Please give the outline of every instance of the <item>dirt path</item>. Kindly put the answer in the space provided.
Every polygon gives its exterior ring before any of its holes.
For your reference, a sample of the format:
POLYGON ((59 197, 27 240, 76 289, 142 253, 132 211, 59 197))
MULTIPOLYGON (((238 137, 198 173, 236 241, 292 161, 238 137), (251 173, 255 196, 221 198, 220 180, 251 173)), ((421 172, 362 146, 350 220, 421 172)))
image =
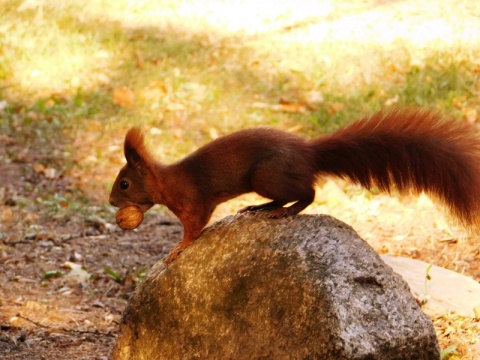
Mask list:
POLYGON ((119 229, 114 223, 113 211, 108 205, 85 200, 83 192, 73 185, 73 180, 63 175, 66 165, 61 158, 49 152, 44 153, 40 143, 33 141, 27 147, 20 134, 12 133, 10 137, 4 136, 0 141, 0 272, 0 358, 5 359, 108 359, 114 343, 118 324, 130 293, 152 265, 166 254, 171 247, 181 238, 181 226, 176 220, 153 214, 147 217, 139 230, 128 232, 119 229), (76 265, 83 267, 78 276, 86 276, 78 280, 69 274, 76 265), (39 164, 52 163, 51 168, 39 164))

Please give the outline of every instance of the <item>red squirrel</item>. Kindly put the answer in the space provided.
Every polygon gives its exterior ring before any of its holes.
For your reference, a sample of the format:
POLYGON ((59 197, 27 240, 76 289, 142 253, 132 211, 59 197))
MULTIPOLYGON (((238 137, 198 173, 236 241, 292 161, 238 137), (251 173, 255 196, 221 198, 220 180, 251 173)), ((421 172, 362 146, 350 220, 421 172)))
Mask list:
POLYGON ((472 127, 461 122, 446 119, 435 111, 415 109, 397 109, 373 114, 327 135, 308 140, 286 132, 267 128, 256 128, 239 131, 212 141, 176 163, 167 166, 153 159, 144 143, 144 136, 137 126, 127 132, 124 144, 124 152, 127 162, 115 179, 109 202, 120 209, 135 205, 143 214, 155 204, 165 204, 179 219, 184 227, 183 241, 171 252, 166 262, 170 263, 199 236, 217 205, 245 193, 254 192, 272 201, 244 208, 239 212, 265 210, 270 218, 281 218, 297 214, 313 202, 315 193, 314 184, 318 176, 334 176, 347 179, 369 190, 373 185, 388 193, 393 187, 400 191, 425 192, 438 198, 464 225, 478 227, 480 215, 480 140, 472 127))

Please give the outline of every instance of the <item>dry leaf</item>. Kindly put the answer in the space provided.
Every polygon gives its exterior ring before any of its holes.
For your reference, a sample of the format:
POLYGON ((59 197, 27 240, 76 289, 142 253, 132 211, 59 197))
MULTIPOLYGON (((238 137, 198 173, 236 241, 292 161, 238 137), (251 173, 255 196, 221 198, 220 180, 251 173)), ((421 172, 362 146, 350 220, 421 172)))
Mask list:
POLYGON ((391 98, 386 100, 385 102, 385 106, 390 106, 398 102, 399 100, 399 96, 398 94, 396 95, 395 96, 391 98))
POLYGON ((131 90, 128 88, 124 86, 113 89, 112 100, 115 105, 125 108, 130 108, 134 105, 135 101, 135 93, 131 90))
POLYGON ((309 104, 319 104, 324 102, 324 97, 321 91, 309 91, 304 94, 305 102, 309 104))
POLYGON ((74 284, 86 283, 89 279, 90 278, 90 274, 81 267, 74 267, 64 278, 64 279, 67 283, 74 284))
POLYGON ((217 139, 219 136, 218 130, 215 128, 211 127, 209 130, 209 134, 211 139, 217 139))
POLYGON ((480 304, 476 306, 475 306, 473 310, 474 310, 475 317, 476 321, 480 321, 480 304))
POLYGON ((339 102, 332 102, 327 104, 327 110, 329 114, 330 115, 334 115, 344 109, 344 104, 339 102))
POLYGON ((459 109, 463 108, 464 104, 465 103, 467 99, 466 96, 460 96, 458 97, 454 97, 452 100, 452 105, 455 107, 459 109))
POLYGON ((281 98, 280 101, 280 105, 276 105, 273 109, 279 111, 291 113, 302 113, 306 112, 306 104, 304 101, 300 101, 294 102, 281 98))
POLYGON ((43 175, 47 178, 49 179, 53 179, 56 178, 57 174, 57 173, 56 169, 49 167, 47 167, 42 164, 38 163, 34 163, 32 166, 33 170, 38 174, 42 174, 43 175))
POLYGON ((270 108, 272 106, 266 103, 260 102, 255 102, 251 104, 251 107, 256 108, 262 109, 266 108, 270 108))
POLYGON ((183 104, 177 103, 169 103, 165 108, 166 110, 171 111, 178 111, 185 110, 185 106, 183 104))
POLYGON ((157 102, 161 99, 162 99, 167 95, 169 91, 168 88, 163 82, 159 81, 155 81, 151 83, 147 86, 148 87, 143 88, 140 93, 140 98, 144 101, 149 103, 153 102, 157 102))
POLYGON ((135 57, 135 61, 137 68, 142 68, 144 61, 143 55, 142 54, 140 50, 136 50, 134 54, 135 57))
POLYGON ((39 163, 34 163, 32 167, 35 172, 39 174, 43 174, 45 171, 45 166, 39 163))
POLYGON ((279 100, 282 103, 273 105, 261 102, 254 102, 251 106, 255 108, 268 109, 279 112, 298 113, 302 113, 306 112, 306 109, 305 102, 292 103, 288 102, 283 99, 279 100))
POLYGON ((469 123, 474 123, 476 122, 478 118, 478 114, 476 109, 470 108, 466 108, 462 109, 462 111, 464 114, 466 118, 469 123))
POLYGON ((1 142, 7 145, 10 145, 14 143, 14 139, 5 135, 0 134, 0 142, 1 142))
POLYGON ((2 221, 7 222, 11 222, 13 219, 13 212, 11 208, 10 207, 6 207, 3 209, 2 216, 2 221))
POLYGON ((47 167, 44 171, 45 177, 49 179, 53 179, 56 178, 57 173, 55 169, 54 168, 47 167))

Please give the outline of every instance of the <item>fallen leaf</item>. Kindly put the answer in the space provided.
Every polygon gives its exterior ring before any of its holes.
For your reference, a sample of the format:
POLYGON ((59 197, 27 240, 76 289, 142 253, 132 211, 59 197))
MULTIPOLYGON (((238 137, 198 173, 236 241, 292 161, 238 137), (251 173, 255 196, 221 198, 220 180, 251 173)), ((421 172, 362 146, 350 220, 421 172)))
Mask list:
POLYGON ((79 284, 84 283, 88 281, 90 277, 90 274, 85 270, 80 267, 75 267, 77 268, 73 268, 64 278, 67 282, 71 283, 75 283, 79 284))
POLYGON ((13 219, 13 212, 11 208, 9 207, 5 207, 2 212, 2 217, 1 217, 3 221, 7 222, 11 222, 13 219))
POLYGON ((139 95, 142 100, 149 103, 153 102, 157 102, 162 99, 167 95, 169 91, 167 85, 163 82, 159 81, 155 81, 151 83, 146 87, 141 90, 140 95, 139 95))
POLYGON ((473 124, 474 123, 476 122, 478 118, 478 114, 476 109, 470 108, 463 108, 462 111, 466 118, 468 122, 473 124))
POLYGON ((124 86, 120 86, 122 87, 115 88, 113 91, 112 96, 112 100, 115 105, 125 108, 130 108, 134 105, 135 101, 135 93, 131 90, 124 86))
POLYGON ((391 98, 386 100, 385 102, 385 106, 390 106, 398 102, 399 100, 399 96, 398 94, 396 95, 395 96, 391 98))
POLYGON ((455 107, 459 109, 463 108, 464 104, 465 103, 467 99, 466 96, 460 96, 458 97, 454 97, 452 100, 452 105, 455 107))
POLYGON ((475 317, 476 321, 480 321, 480 304, 476 306, 475 306, 473 310, 474 310, 475 317))
POLYGON ((280 107, 274 107, 279 109, 280 111, 294 113, 304 113, 306 110, 306 102, 301 100, 297 101, 291 101, 287 99, 283 98, 280 98, 280 107))
POLYGON ((178 111, 185 110, 185 106, 183 104, 177 103, 169 103, 165 108, 166 110, 171 111, 178 111))
POLYGON ((14 143, 14 139, 5 135, 0 134, 0 142, 1 142, 7 145, 12 145, 14 143))
POLYGON ((104 308, 105 306, 105 304, 98 300, 94 300, 91 305, 93 307, 97 307, 104 308))
POLYGON ((319 104, 324 102, 324 97, 321 91, 309 91, 304 94, 305 102, 306 102, 311 105, 314 104, 319 104))
POLYGON ((304 113, 306 112, 306 108, 304 104, 298 103, 293 103, 289 104, 284 104, 276 105, 272 107, 273 110, 281 112, 296 113, 304 113))
POLYGON ((48 179, 52 179, 56 178, 57 173, 55 169, 50 167, 46 167, 44 171, 45 177, 48 179))
POLYGON ((217 139, 219 136, 218 130, 215 128, 211 127, 209 130, 209 134, 211 139, 217 139))
POLYGON ((140 50, 136 50, 134 54, 135 57, 135 61, 137 68, 142 68, 144 61, 143 55, 142 54, 140 50))
POLYGON ((35 172, 38 173, 44 173, 45 170, 45 166, 39 163, 34 163, 32 167, 35 172))
POLYGON ((330 115, 334 115, 343 110, 345 106, 343 103, 337 102, 331 102, 327 104, 327 110, 329 114, 330 115))
POLYGON ((280 112, 297 113, 303 113, 307 110, 306 109, 305 103, 301 102, 297 103, 289 103, 285 101, 282 102, 284 103, 276 104, 269 104, 261 102, 256 102, 252 103, 251 107, 263 109, 270 109, 274 111, 280 112))
POLYGON ((62 266, 65 268, 73 269, 77 268, 81 268, 83 266, 79 264, 77 264, 75 263, 70 261, 66 261, 62 266))

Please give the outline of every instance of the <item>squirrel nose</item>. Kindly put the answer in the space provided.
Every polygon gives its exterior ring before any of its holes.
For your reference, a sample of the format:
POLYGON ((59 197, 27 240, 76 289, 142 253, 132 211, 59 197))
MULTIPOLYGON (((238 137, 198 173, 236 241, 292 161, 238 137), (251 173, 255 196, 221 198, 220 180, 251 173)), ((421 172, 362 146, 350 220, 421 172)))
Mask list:
POLYGON ((115 201, 110 197, 109 202, 111 205, 116 207, 115 201))

